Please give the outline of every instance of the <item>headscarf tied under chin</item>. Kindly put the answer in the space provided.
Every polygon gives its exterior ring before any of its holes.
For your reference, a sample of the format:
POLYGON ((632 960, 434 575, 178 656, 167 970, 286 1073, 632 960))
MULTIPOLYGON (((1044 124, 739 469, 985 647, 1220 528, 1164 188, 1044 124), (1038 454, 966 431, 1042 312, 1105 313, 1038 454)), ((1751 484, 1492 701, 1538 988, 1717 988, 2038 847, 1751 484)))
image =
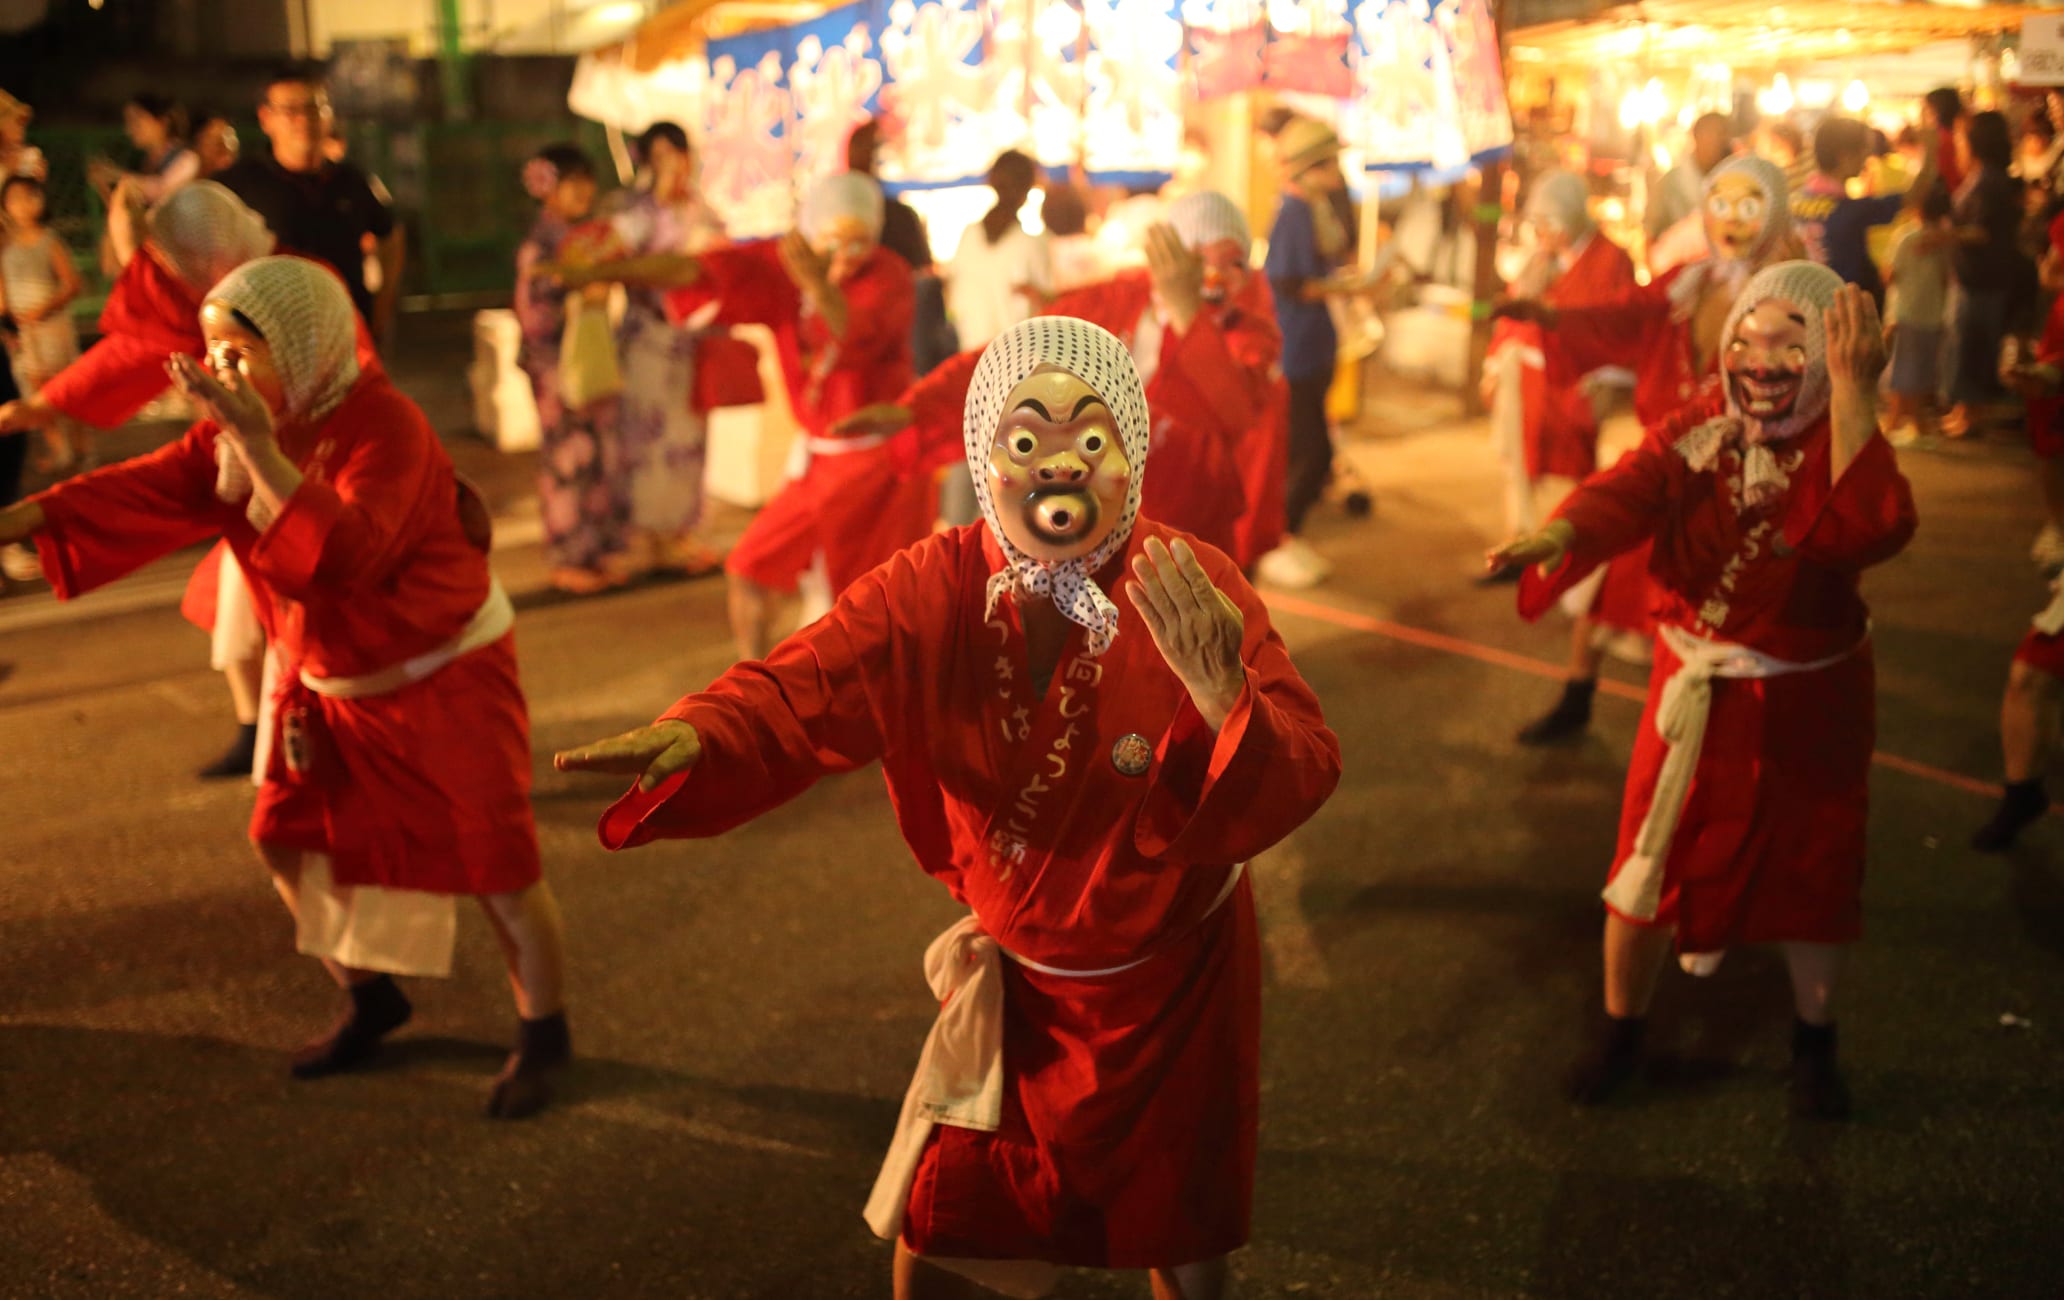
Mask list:
POLYGON ((814 183, 806 193, 799 212, 798 226, 805 239, 815 243, 825 235, 831 222, 844 217, 859 220, 874 239, 879 239, 885 216, 885 199, 879 183, 871 177, 861 173, 846 172, 825 176, 814 183))
POLYGON ((213 181, 201 180, 179 187, 146 215, 146 234, 172 269, 196 290, 202 292, 248 261, 271 254, 277 242, 262 217, 225 186, 213 181))
MULTIPOLYGON (((243 264, 211 289, 205 298, 241 313, 270 347, 286 407, 284 422, 305 425, 320 421, 340 405, 359 377, 354 309, 341 279, 325 265, 295 257, 265 257, 243 264)), ((246 469, 225 440, 217 437, 218 497, 228 502, 251 500, 247 512, 260 530, 271 522, 262 516, 246 469)))
POLYGON ((1100 657, 1118 634, 1118 609, 1092 579, 1126 545, 1138 515, 1149 444, 1149 418, 1143 386, 1126 345, 1104 329, 1076 318, 1049 316, 1023 321, 991 342, 976 365, 964 410, 964 451, 983 516, 1005 559, 1004 567, 990 578, 986 591, 985 618, 1003 596, 1049 595, 1063 615, 1086 630, 1088 654, 1100 657), (1037 561, 1016 550, 1004 534, 990 484, 990 455, 1009 393, 1041 367, 1051 364, 1082 379, 1107 405, 1133 473, 1120 519, 1109 537, 1089 556, 1062 562, 1037 561))
POLYGON ((1724 382, 1726 413, 1694 428, 1677 442, 1677 448, 1694 471, 1711 470, 1723 448, 1740 446, 1744 459, 1743 501, 1752 508, 1766 508, 1781 499, 1789 483, 1769 444, 1786 440, 1808 429, 1827 412, 1831 399, 1824 314, 1831 307, 1844 281, 1827 267, 1808 261, 1786 261, 1769 266, 1753 276, 1732 307, 1722 332, 1723 378, 1725 352, 1745 317, 1760 304, 1775 299, 1798 306, 1805 319, 1807 361, 1800 391, 1791 414, 1779 420, 1755 422, 1741 413, 1731 382, 1724 382))

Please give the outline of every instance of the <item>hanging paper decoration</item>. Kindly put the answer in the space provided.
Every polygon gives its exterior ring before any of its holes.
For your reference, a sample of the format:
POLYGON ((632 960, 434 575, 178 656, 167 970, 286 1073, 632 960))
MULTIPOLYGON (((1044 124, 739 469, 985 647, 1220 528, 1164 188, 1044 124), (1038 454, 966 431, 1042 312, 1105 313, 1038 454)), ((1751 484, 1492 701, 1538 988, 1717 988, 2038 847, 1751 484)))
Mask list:
POLYGON ((1357 110, 1342 124, 1371 170, 1427 170, 1452 174, 1510 150, 1513 134, 1489 0, 1358 0, 1355 11, 1357 110))
POLYGON ((1193 93, 1198 100, 1212 100, 1261 86, 1264 73, 1263 52, 1268 40, 1268 30, 1259 0, 1185 0, 1182 12, 1186 40, 1187 66, 1193 93))

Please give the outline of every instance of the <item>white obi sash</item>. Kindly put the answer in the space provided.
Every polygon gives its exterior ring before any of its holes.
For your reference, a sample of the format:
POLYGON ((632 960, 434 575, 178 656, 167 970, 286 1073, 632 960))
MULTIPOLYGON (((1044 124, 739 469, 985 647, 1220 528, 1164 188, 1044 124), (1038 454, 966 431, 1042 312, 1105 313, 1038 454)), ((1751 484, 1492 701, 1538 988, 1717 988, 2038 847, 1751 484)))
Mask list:
MULTIPOLYGON (((443 977, 450 974, 456 939, 456 900, 452 895, 368 885, 340 885, 332 878, 327 854, 304 853, 297 888, 296 951, 351 967, 404 975, 443 977)), ((301 686, 328 699, 356 699, 388 694, 425 679, 463 655, 498 641, 513 626, 514 608, 499 581, 491 578, 488 595, 464 629, 447 643, 391 667, 355 677, 316 677, 304 670, 298 675, 301 686)), ((277 724, 277 656, 268 656, 266 686, 262 694, 254 780, 263 781, 277 724)))
MULTIPOLYGON (((1868 636, 1835 655, 1803 663, 1782 660, 1742 646, 1704 639, 1679 627, 1664 625, 1659 631, 1681 664, 1663 686, 1656 713, 1655 728, 1667 747, 1651 800, 1636 836, 1633 849, 1601 895, 1617 912, 1637 921, 1653 920, 1659 907, 1665 865, 1698 762, 1711 709, 1713 679, 1759 679, 1826 669, 1852 656, 1868 642, 1868 636)), ((1681 954, 1680 961, 1686 971, 1703 976, 1716 971, 1725 952, 1681 954)))
MULTIPOLYGON (((1043 964, 1004 950, 970 914, 943 932, 928 947, 924 960, 927 982, 943 1006, 924 1043, 890 1146, 863 1213, 875 1235, 892 1241, 899 1235, 920 1156, 935 1124, 994 1132, 1000 1125, 1003 1090, 1003 956, 1046 975, 1093 980, 1123 973, 1154 959, 1155 952, 1120 965, 1096 970, 1066 970, 1043 964)), ((1050 1289, 1058 1269, 1042 1261, 952 1260, 926 1256, 928 1262, 954 1270, 990 1288, 1012 1296, 1038 1297, 1050 1289)), ((1243 875, 1245 863, 1230 868, 1225 884, 1198 921, 1210 917, 1224 904, 1243 875)))

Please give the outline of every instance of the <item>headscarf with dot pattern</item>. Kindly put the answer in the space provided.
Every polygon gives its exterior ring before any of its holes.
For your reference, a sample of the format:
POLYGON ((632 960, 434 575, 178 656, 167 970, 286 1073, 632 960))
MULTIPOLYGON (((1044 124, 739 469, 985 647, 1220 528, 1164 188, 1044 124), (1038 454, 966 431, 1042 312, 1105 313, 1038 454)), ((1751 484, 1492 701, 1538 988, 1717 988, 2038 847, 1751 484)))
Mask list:
POLYGON ((1071 317, 1041 316, 1020 323, 991 342, 976 365, 964 410, 964 451, 983 516, 1005 559, 1004 567, 989 579, 986 594, 985 617, 1004 595, 1049 595, 1064 616, 1086 629, 1088 654, 1098 657, 1110 646, 1118 632, 1118 609, 1092 579, 1096 573, 1126 546, 1138 514, 1149 444, 1150 425, 1143 386, 1125 343, 1096 325, 1071 317), (1024 555, 1011 545, 1002 528, 990 484, 990 453, 1010 393, 1042 366, 1056 366, 1083 380, 1107 405, 1133 473, 1117 528, 1089 556, 1062 562, 1045 562, 1024 555))
POLYGON ((312 422, 325 417, 341 403, 359 376, 354 309, 342 280, 327 266, 297 257, 264 257, 245 263, 210 290, 206 297, 238 311, 251 322, 270 347, 291 422, 312 422))

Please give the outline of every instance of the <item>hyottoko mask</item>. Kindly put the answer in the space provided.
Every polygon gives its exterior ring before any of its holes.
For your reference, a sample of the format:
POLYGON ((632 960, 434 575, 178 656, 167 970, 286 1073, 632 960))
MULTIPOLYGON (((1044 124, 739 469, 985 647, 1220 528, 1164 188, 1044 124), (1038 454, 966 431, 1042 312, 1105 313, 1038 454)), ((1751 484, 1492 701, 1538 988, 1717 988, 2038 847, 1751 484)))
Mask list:
POLYGON ((1090 555, 1109 537, 1121 518, 1133 473, 1108 405, 1085 381, 1058 366, 1046 365, 1011 389, 989 455, 990 492, 1003 536, 1016 550, 1037 561, 1062 562, 1090 555))
POLYGON ((1812 262, 1794 261, 1775 264, 1754 275, 1738 298, 1725 327, 1722 357, 1728 412, 1756 425, 1758 441, 1786 438, 1805 429, 1825 413, 1830 399, 1824 317, 1842 283, 1835 273, 1812 262))
POLYGON ((969 387, 963 428, 966 457, 982 513, 1004 561, 987 586, 988 609, 1007 595, 1019 598, 1049 596, 1065 617, 1085 628, 1087 653, 1101 655, 1118 633, 1119 611, 1093 577, 1124 549, 1137 516, 1148 450, 1149 426, 1143 387, 1125 343, 1093 324, 1069 317, 1043 316, 1023 322, 993 340, 978 363, 969 387))
POLYGON ((1723 262, 1751 266, 1782 239, 1790 228, 1784 173, 1765 159, 1745 156, 1730 159, 1708 175, 1702 221, 1713 256, 1723 262))
POLYGON ((1252 279, 1249 260, 1252 238, 1244 214, 1232 200, 1217 191, 1199 190, 1178 199, 1168 209, 1168 221, 1183 243, 1197 255, 1203 263, 1203 300, 1214 308, 1239 301, 1252 279))

